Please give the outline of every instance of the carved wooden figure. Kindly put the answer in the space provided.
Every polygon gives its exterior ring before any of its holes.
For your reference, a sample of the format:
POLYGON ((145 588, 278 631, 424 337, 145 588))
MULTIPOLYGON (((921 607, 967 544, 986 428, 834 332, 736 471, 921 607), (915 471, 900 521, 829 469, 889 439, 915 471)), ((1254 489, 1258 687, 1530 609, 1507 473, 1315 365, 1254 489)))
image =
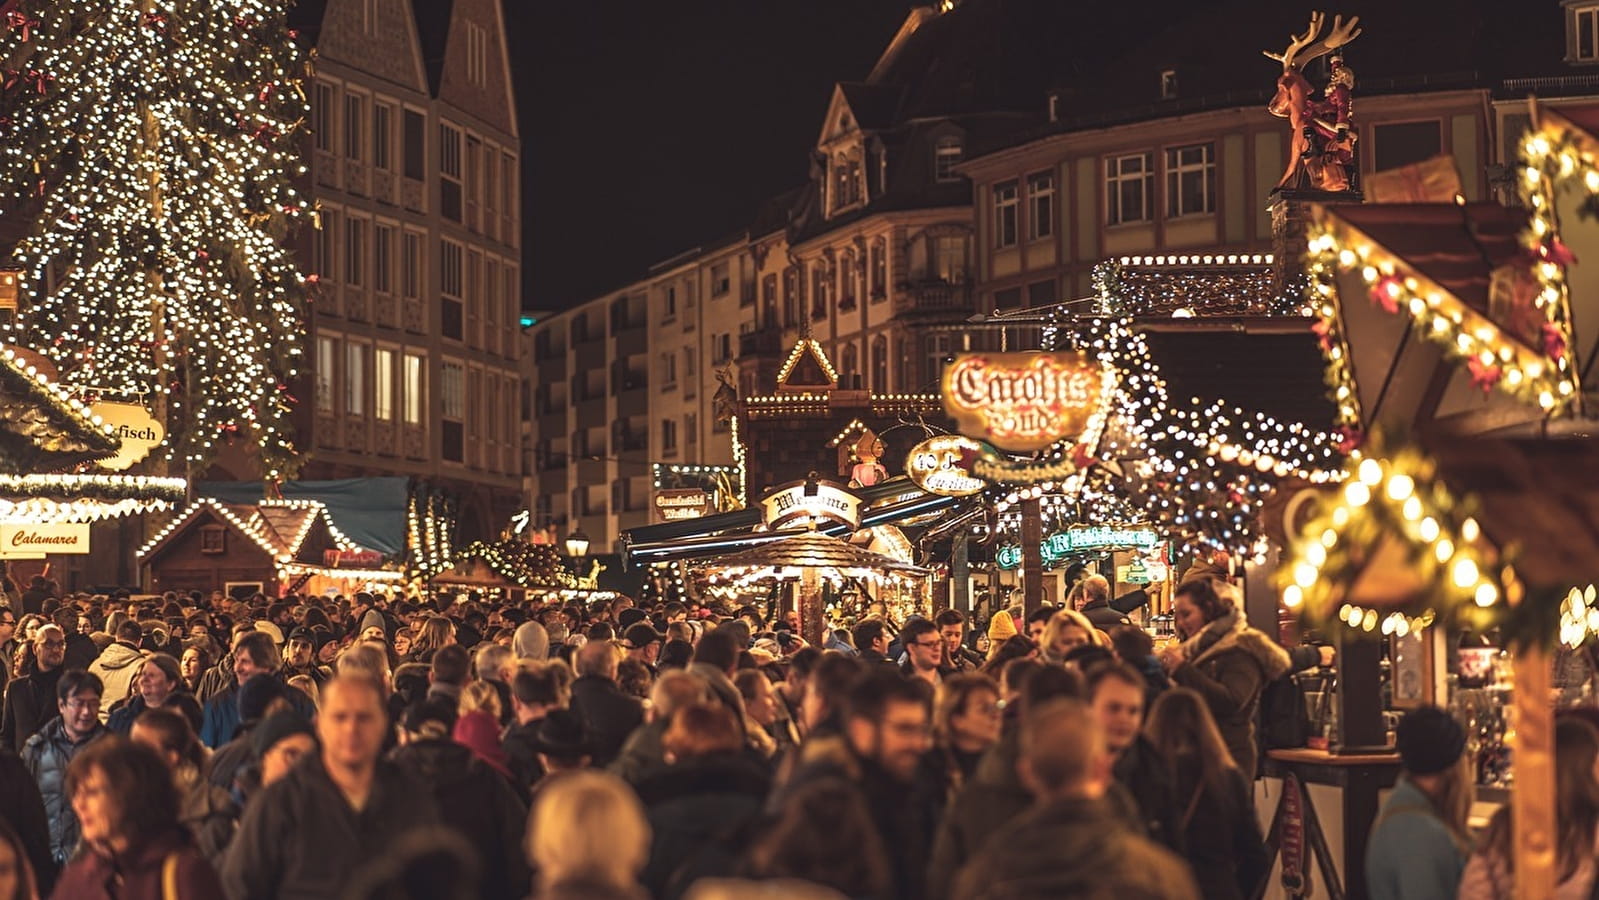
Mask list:
POLYGON ((1290 34, 1287 48, 1280 54, 1264 50, 1264 55, 1282 63, 1282 73, 1277 82, 1277 91, 1267 108, 1273 115, 1288 119, 1292 130, 1291 153, 1278 188, 1307 188, 1330 192, 1349 191, 1352 187, 1355 135, 1351 129, 1353 72, 1344 65, 1339 49, 1359 36, 1358 16, 1346 23, 1337 15, 1326 37, 1319 36, 1325 20, 1324 13, 1312 13, 1305 34, 1290 34), (1329 83, 1321 98, 1301 72, 1305 64, 1330 53, 1334 55, 1329 83))

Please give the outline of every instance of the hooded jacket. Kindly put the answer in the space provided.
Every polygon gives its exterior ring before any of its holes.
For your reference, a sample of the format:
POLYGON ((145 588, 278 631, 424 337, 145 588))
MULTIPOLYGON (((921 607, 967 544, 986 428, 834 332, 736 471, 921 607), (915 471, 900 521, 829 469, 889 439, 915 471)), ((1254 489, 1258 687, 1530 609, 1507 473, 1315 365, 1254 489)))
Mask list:
POLYGON ((546 629, 537 621, 528 621, 519 625, 513 635, 512 644, 513 656, 519 660, 526 659, 547 660, 550 640, 546 629))
POLYGON ((1200 895, 1188 866, 1166 849, 1129 831, 1102 800, 1060 799, 1033 807, 985 842, 982 851, 956 876, 952 897, 956 900, 1026 897, 1066 897, 1114 900, 1198 900, 1200 895))
POLYGON ((501 775, 486 765, 466 747, 449 740, 423 738, 398 748, 389 756, 393 762, 430 788, 444 824, 458 831, 482 856, 484 867, 480 895, 491 900, 511 900, 523 897, 531 876, 521 848, 527 819, 527 807, 501 775))
POLYGON ((1263 685, 1289 671, 1291 663, 1288 653, 1266 634, 1249 626, 1241 614, 1236 613, 1214 620, 1182 646, 1186 660, 1171 672, 1171 678, 1176 684, 1193 689, 1204 697, 1224 741, 1240 770, 1253 781, 1258 755, 1254 733, 1255 712, 1263 685))
POLYGON ((104 686, 102 707, 99 714, 102 724, 107 722, 112 705, 127 698, 144 656, 138 649, 119 641, 109 645, 89 667, 88 671, 100 678, 104 686))
POLYGON ((62 719, 58 716, 47 724, 26 743, 21 754, 23 761, 38 783, 44 802, 50 829, 52 855, 59 865, 71 858, 79 843, 80 827, 66 790, 65 777, 71 761, 84 746, 109 732, 97 722, 93 731, 82 740, 75 743, 67 736, 62 719))

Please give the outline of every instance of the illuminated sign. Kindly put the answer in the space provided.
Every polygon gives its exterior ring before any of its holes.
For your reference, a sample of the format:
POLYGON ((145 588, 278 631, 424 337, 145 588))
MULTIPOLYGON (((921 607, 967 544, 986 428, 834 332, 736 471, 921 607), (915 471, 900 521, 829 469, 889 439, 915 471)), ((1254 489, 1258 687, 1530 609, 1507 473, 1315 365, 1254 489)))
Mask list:
POLYGON ((846 489, 828 482, 798 482, 778 489, 762 500, 763 520, 768 529, 775 530, 792 525, 801 525, 811 522, 836 522, 846 524, 852 529, 859 527, 861 499, 846 489))
POLYGON ((928 492, 944 496, 958 497, 972 495, 985 489, 989 483, 969 472, 966 461, 974 458, 982 449, 980 442, 958 435, 937 435, 917 444, 906 457, 905 472, 915 484, 928 492))
POLYGON ((1085 526, 1072 528, 1063 533, 1067 552, 1103 549, 1126 549, 1131 548, 1146 549, 1154 546, 1158 541, 1158 535, 1152 528, 1145 526, 1085 526))
POLYGON ((89 409, 111 427, 112 432, 120 441, 120 447, 116 455, 97 461, 96 466, 115 471, 125 470, 146 457, 165 438, 165 429, 145 407, 134 404, 102 402, 93 404, 89 409))
POLYGON ((961 354, 946 368, 943 380, 944 407, 965 435, 986 440, 1001 449, 1020 452, 1041 451, 1063 438, 1082 436, 1114 386, 1114 370, 1080 352, 961 354))
MULTIPOLYGON (((1154 547, 1158 542, 1158 534, 1152 529, 1147 527, 1083 526, 1050 535, 1039 544, 1044 568, 1053 568, 1071 557, 1094 551, 1118 549, 1146 549, 1154 547)), ((1003 570, 1020 568, 1022 561, 1022 547, 1011 543, 996 549, 995 562, 1003 570)))
POLYGON ((385 557, 381 552, 368 550, 353 551, 333 549, 323 551, 323 565, 328 568, 377 569, 381 567, 385 557))
POLYGON ((46 554, 86 554, 90 552, 90 526, 86 523, 53 523, 26 525, 0 525, 0 558, 17 559, 42 559, 46 554))
POLYGON ((654 503, 659 518, 665 521, 673 521, 698 518, 704 516, 710 504, 710 496, 704 489, 664 489, 656 491, 654 503))

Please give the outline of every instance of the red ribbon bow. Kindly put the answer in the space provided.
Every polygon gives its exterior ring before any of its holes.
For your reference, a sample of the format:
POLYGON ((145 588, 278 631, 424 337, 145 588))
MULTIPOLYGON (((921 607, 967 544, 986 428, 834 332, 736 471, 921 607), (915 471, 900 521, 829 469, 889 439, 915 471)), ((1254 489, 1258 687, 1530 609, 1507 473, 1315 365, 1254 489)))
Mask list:
POLYGON ((1502 375, 1502 370, 1500 366, 1493 364, 1485 364, 1479 359, 1474 357, 1469 360, 1468 365, 1473 384, 1481 389, 1485 394, 1490 392, 1494 385, 1498 383, 1502 375))
POLYGON ((1557 237, 1551 236, 1538 246, 1537 255, 1540 260, 1554 263, 1564 267, 1575 264, 1577 260, 1574 254, 1567 245, 1557 237))
POLYGON ((1311 325, 1312 332, 1317 335, 1320 348, 1324 354, 1328 353, 1332 350, 1333 344, 1330 333, 1331 329, 1329 324, 1324 320, 1319 320, 1311 325))
POLYGON ((1398 313, 1398 301, 1404 282, 1396 275, 1388 275, 1378 280, 1370 290, 1370 297, 1373 303, 1381 305, 1384 310, 1390 313, 1398 313))
POLYGON ((167 22, 167 14, 159 11, 145 13, 143 17, 143 23, 145 27, 155 29, 164 29, 167 22))
POLYGON ((1338 438, 1337 447, 1341 453, 1348 453, 1359 447, 1363 440, 1363 433, 1358 429, 1346 427, 1341 427, 1334 432, 1338 438))
POLYGON ((1565 333, 1559 326, 1552 322, 1545 322, 1541 327, 1542 344, 1545 354, 1552 359, 1560 360, 1565 356, 1567 348, 1565 333))

